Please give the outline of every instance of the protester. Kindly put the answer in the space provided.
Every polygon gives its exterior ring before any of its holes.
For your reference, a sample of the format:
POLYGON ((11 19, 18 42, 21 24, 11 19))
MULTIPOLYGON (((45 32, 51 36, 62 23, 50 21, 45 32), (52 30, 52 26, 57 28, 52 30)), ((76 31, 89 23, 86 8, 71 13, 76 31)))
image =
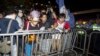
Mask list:
MULTIPOLYGON (((47 18, 47 14, 43 12, 41 13, 41 15, 40 15, 40 22, 39 25, 40 25, 40 30, 44 31, 43 30, 49 30, 49 28, 51 28, 51 24, 47 20, 49 19, 47 18)), ((41 40, 40 40, 41 43, 40 43, 40 49, 43 53, 49 53, 50 52, 50 46, 52 45, 50 44, 51 42, 50 39, 48 39, 49 37, 46 39, 46 37, 41 38, 41 40), (44 48, 44 47, 46 47, 44 48), (46 46, 45 46, 46 45, 46 46)))
MULTIPOLYGON (((8 11, 6 14, 8 15, 5 16, 6 17, 0 20, 0 29, 1 29, 0 33, 13 33, 19 30, 20 28, 17 21, 15 19, 16 18, 16 13, 15 10, 10 10, 10 11, 8 11)), ((10 48, 9 45, 6 45, 4 44, 4 45, 2 45, 1 49, 3 49, 3 50, 0 50, 1 53, 5 54, 6 53, 6 55, 9 55, 9 56, 16 56, 17 55, 17 46, 16 46, 16 41, 15 41, 15 38, 13 38, 13 46, 11 46, 12 49, 11 49, 11 51, 14 51, 12 52, 12 55, 9 54, 10 53, 10 48), (7 50, 5 51, 6 48, 7 50), (8 47, 7 47, 8 46, 8 47), (9 51, 8 51, 9 50, 9 51)), ((2 42, 2 43, 5 43, 10 41, 10 37, 7 38, 5 37, 4 41, 5 40, 5 42, 2 42), (8 39, 8 40, 7 39, 8 39)))
POLYGON ((0 20, 0 25, 1 33, 7 33, 7 29, 9 23, 12 19, 12 21, 9 32, 8 33, 13 33, 19 30, 20 28, 17 21, 15 20, 16 16, 16 12, 12 10, 10 12, 9 10, 6 16, 4 16, 6 17, 0 20), (4 29, 5 29, 5 30, 4 31, 4 29))
POLYGON ((70 24, 69 23, 65 21, 65 13, 64 15, 63 13, 59 15, 59 20, 56 21, 53 27, 57 30, 59 30, 61 32, 65 31, 69 31, 70 29, 70 24))
MULTIPOLYGON (((31 12, 32 14, 31 15, 27 15, 27 19, 25 23, 25 30, 39 30, 40 28, 39 23, 39 19, 38 14, 34 14, 38 12, 37 11, 33 11, 31 12)), ((29 36, 29 37, 26 37, 26 40, 27 40, 25 46, 25 55, 27 56, 31 56, 32 43, 32 41, 35 48, 35 44, 36 38, 35 40, 36 36, 37 35, 32 34, 30 35, 29 36), (27 39, 28 38, 28 40, 27 39)))
POLYGON ((50 23, 46 20, 49 20, 47 18, 47 14, 46 13, 42 13, 40 16, 40 23, 39 24, 41 28, 39 29, 42 30, 48 30, 49 27, 51 27, 50 23))
MULTIPOLYGON (((63 32, 64 31, 69 31, 70 29, 70 24, 67 22, 66 21, 65 17, 66 18, 65 14, 63 14, 63 13, 58 16, 53 9, 54 8, 49 7, 51 8, 47 8, 47 10, 41 10, 41 12, 40 12, 37 10, 28 11, 26 14, 26 17, 24 19, 22 18, 25 13, 24 14, 22 10, 18 10, 18 11, 17 15, 16 12, 12 10, 7 12, 6 14, 7 14, 3 19, 2 13, 1 16, 2 19, 0 19, 0 33, 9 33, 13 33, 19 30, 19 29, 23 29, 28 31, 31 30, 41 30, 39 31, 44 30, 50 30, 54 32, 57 31, 63 32), (11 25, 9 31, 10 32, 7 32, 7 27, 9 23, 12 19, 11 25), (24 20, 26 21, 23 21, 24 20), (3 30, 4 29, 6 30, 3 30)), ((24 53, 25 51, 25 56, 31 56, 32 45, 33 43, 33 50, 35 47, 37 36, 36 34, 30 34, 28 35, 29 36, 25 35, 25 44, 24 42, 25 46, 25 50, 24 53)), ((42 42, 40 39, 41 44, 40 42, 40 46, 41 45, 40 47, 42 48, 40 48, 42 52, 49 53, 51 48, 52 43, 51 42, 51 38, 48 37, 48 39, 43 38, 42 42), (45 46, 46 48, 43 47, 45 46)), ((16 43, 15 39, 16 40, 14 37, 14 42, 15 41, 13 46, 10 48, 14 49, 10 51, 13 51, 11 56, 16 56, 17 54, 17 50, 16 52, 17 48, 16 43)), ((19 42, 22 42, 22 39, 20 40, 19 41, 20 37, 18 40, 19 40, 18 44, 20 45, 23 44, 19 42)), ((20 50, 22 49, 19 47, 18 47, 20 49, 18 49, 18 53, 22 51, 19 51, 20 50)), ((56 46, 58 46, 59 42, 59 39, 58 41, 56 46)), ((60 36, 59 38, 60 40, 61 35, 58 36, 60 36)), ((54 35, 53 35, 54 37, 56 36, 54 35)), ((58 49, 60 48, 59 46, 58 49)))
POLYGON ((48 8, 47 12, 47 16, 48 20, 47 20, 50 25, 50 27, 54 24, 57 19, 57 16, 54 10, 52 9, 54 8, 48 8))
POLYGON ((18 10, 18 14, 16 18, 16 19, 18 23, 20 28, 23 29, 23 25, 24 27, 23 22, 23 18, 22 20, 23 15, 23 11, 22 10, 18 10))
POLYGON ((25 25, 25 30, 39 30, 39 27, 40 29, 38 22, 39 24, 39 18, 34 17, 34 18, 30 16, 28 16, 28 21, 27 19, 25 23, 26 27, 25 25))

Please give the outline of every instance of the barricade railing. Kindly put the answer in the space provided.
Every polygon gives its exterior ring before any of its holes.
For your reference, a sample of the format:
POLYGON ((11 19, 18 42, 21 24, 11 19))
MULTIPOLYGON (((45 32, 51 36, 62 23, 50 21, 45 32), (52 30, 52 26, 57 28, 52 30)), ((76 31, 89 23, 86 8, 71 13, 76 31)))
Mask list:
POLYGON ((100 54, 100 31, 94 31, 90 33, 89 38, 88 46, 87 51, 87 56, 91 55, 94 56, 99 56, 100 54), (97 50, 98 50, 98 51, 97 52, 97 50))
POLYGON ((86 50, 87 40, 87 34, 86 30, 82 29, 74 29, 74 30, 77 34, 75 44, 74 49, 75 47, 75 49, 78 53, 78 55, 85 55, 86 54, 86 50))
POLYGON ((62 56, 65 54, 63 53, 70 52, 70 50, 72 50, 74 54, 74 56, 78 55, 77 54, 73 49, 75 42, 76 38, 76 34, 71 31, 69 32, 65 32, 51 31, 47 31, 31 30, 29 31, 25 30, 27 31, 22 31, 14 33, 4 34, 0 34, 0 51, 1 55, 7 56, 5 55, 14 56, 54 56, 52 55, 62 56))

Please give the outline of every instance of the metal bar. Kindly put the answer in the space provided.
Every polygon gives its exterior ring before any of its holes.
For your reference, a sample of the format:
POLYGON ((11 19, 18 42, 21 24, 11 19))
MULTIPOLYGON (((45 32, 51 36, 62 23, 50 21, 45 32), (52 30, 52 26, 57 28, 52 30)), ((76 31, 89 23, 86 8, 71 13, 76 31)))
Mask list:
POLYGON ((35 46, 34 48, 34 43, 33 40, 31 44, 32 46, 31 45, 32 49, 29 51, 31 51, 30 55, 32 56, 37 56, 38 52, 40 56, 43 55, 52 56, 53 54, 59 56, 63 55, 60 53, 64 52, 64 49, 68 50, 67 49, 69 50, 69 48, 66 48, 66 44, 70 46, 71 44, 71 43, 67 41, 71 40, 73 40, 69 38, 72 37, 70 33, 71 32, 48 32, 38 31, 34 32, 34 31, 29 32, 27 31, 25 32, 24 30, 23 32, 17 33, 2 34, 0 34, 0 36, 10 36, 11 42, 11 56, 13 56, 14 55, 13 48, 15 44, 15 48, 17 49, 17 56, 19 55, 20 56, 24 56, 24 53, 26 56, 26 49, 25 50, 25 54, 23 50, 25 49, 23 48, 26 48, 26 44, 24 47, 24 44, 30 43, 29 42, 28 38, 30 34, 31 36, 31 34, 34 35, 34 33, 37 37, 36 38, 35 46), (21 42, 22 44, 23 45, 19 45, 19 40, 20 42, 19 38, 21 35, 22 40, 21 42), (55 49, 54 47, 55 51, 54 52, 52 47, 55 43, 55 49), (16 43, 14 43, 14 38, 16 38, 16 43), (21 49, 22 47, 21 51, 19 49, 20 46, 22 46, 21 49), (35 50, 36 48, 35 53, 33 49, 35 48, 35 50), (19 53, 19 51, 23 53, 19 54, 21 53, 19 53), (28 32, 29 33, 25 33, 27 32, 28 32), (28 37, 26 37, 27 35, 28 37), (54 35, 54 39, 53 37, 54 35), (34 55, 33 54, 34 52, 34 55))
POLYGON ((89 38, 90 36, 88 45, 87 50, 87 55, 85 56, 88 56, 89 52, 89 50, 91 42, 92 34, 96 33, 99 34, 100 34, 100 32, 92 32, 89 36, 89 38))
POLYGON ((90 10, 80 11, 72 13, 75 15, 84 14, 91 13, 100 12, 100 9, 92 9, 90 10))
POLYGON ((84 30, 85 34, 84 45, 83 55, 84 53, 85 55, 86 46, 87 34, 86 30, 85 32, 84 30))

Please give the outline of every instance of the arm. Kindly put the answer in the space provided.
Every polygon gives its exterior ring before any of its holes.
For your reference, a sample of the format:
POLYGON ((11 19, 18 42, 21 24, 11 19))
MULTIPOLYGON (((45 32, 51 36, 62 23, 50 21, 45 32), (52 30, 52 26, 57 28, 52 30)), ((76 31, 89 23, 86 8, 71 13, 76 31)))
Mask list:
POLYGON ((53 9, 54 8, 50 8, 51 12, 52 12, 52 16, 56 19, 57 19, 57 16, 53 9))

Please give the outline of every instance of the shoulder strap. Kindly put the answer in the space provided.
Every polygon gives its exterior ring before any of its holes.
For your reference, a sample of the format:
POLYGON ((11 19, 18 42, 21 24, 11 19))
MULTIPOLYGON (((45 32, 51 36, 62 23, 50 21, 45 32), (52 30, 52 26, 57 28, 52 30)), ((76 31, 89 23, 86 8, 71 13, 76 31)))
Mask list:
MULTIPOLYGON (((9 33, 12 21, 11 19, 8 24, 7 31, 6 33, 9 33)), ((5 41, 5 46, 7 43, 7 38, 5 38, 4 43, 5 41)))
POLYGON ((27 26, 26 30, 29 30, 29 22, 27 22, 27 26))
POLYGON ((9 33, 12 21, 13 20, 10 20, 7 28, 7 32, 5 33, 9 33))

